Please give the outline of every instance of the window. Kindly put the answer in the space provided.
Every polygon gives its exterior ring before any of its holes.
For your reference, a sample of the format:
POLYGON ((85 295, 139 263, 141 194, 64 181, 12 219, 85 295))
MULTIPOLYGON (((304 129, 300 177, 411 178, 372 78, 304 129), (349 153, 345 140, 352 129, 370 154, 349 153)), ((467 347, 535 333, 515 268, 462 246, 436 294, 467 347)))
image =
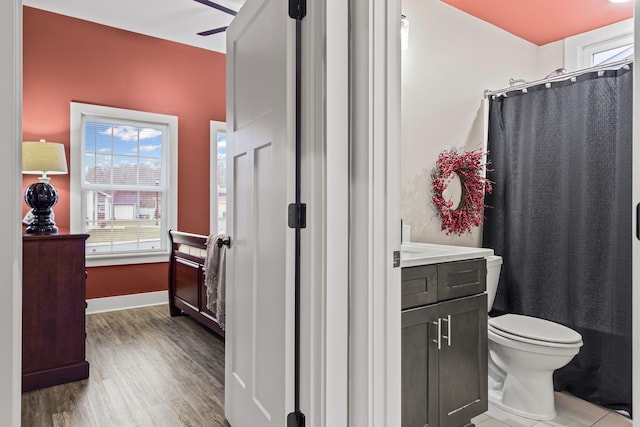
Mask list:
POLYGON ((226 233, 226 222, 227 190, 226 181, 227 177, 226 170, 226 150, 227 146, 226 131, 226 123, 223 122, 211 121, 210 128, 210 138, 211 142, 210 151, 210 233, 215 234, 226 233))
POLYGON ((166 261, 169 251, 168 230, 175 227, 176 220, 177 164, 177 117, 87 104, 71 103, 71 231, 89 234, 86 247, 87 265, 108 265, 166 261))
POLYGON ((607 64, 626 59, 634 58, 634 44, 625 42, 622 45, 616 44, 615 47, 602 47, 591 53, 591 65, 595 66, 607 64))
POLYGON ((570 71, 581 69, 613 62, 633 57, 634 36, 633 19, 629 19, 597 29, 573 36, 565 39, 565 67, 570 71))

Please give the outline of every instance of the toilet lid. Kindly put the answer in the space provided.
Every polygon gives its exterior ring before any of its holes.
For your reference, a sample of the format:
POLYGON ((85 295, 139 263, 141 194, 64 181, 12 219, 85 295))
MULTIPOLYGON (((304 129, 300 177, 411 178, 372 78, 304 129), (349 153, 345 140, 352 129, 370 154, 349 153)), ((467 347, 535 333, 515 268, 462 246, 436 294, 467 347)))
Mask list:
POLYGON ((534 317, 512 314, 506 314, 498 317, 489 319, 489 326, 497 333, 503 331, 511 335, 544 342, 569 344, 581 342, 582 338, 579 333, 567 327, 547 320, 534 317))

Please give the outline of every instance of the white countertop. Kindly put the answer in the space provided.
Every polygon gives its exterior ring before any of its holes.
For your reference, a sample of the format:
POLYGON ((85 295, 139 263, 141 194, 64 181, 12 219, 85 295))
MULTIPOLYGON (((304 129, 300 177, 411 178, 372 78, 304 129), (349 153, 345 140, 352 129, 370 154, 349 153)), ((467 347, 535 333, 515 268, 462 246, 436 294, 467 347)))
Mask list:
POLYGON ((439 263, 492 256, 494 253, 493 249, 470 247, 446 245, 412 242, 408 242, 401 245, 401 267, 409 267, 439 263))

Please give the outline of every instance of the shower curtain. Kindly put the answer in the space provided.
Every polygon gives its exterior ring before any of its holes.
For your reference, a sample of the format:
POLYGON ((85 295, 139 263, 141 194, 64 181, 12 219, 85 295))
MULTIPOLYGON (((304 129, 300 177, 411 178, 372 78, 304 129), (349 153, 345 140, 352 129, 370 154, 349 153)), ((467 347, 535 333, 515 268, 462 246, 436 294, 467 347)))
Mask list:
POLYGON ((504 259, 493 314, 514 313, 544 318, 570 327, 582 335, 584 344, 579 353, 568 365, 554 373, 555 390, 565 390, 579 397, 611 408, 631 411, 631 275, 632 203, 631 199, 632 95, 632 72, 628 68, 608 71, 600 75, 596 72, 579 75, 576 82, 568 81, 532 87, 525 93, 513 92, 490 100, 488 156, 490 162, 488 176, 494 183, 493 194, 487 196, 482 246, 492 248, 504 259))

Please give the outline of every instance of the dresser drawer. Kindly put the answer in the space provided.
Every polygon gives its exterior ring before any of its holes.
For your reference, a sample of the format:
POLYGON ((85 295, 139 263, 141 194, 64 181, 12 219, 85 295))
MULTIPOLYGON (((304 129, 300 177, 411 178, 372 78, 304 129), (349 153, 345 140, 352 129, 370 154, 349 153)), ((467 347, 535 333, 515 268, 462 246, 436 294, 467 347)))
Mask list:
POLYGON ((482 293, 486 290, 486 263, 485 258, 437 264, 438 272, 438 301, 440 301, 482 293))
POLYGON ((402 269, 401 276, 401 308, 404 309, 421 306, 433 303, 437 301, 438 271, 437 265, 427 265, 425 266, 407 267, 402 269))
POLYGON ((199 285, 202 275, 203 277, 202 269, 198 263, 182 258, 176 258, 174 271, 175 289, 175 295, 186 303, 190 304, 193 308, 197 310, 199 306, 199 285))
POLYGON ((406 267, 402 269, 401 278, 401 306, 403 310, 461 297, 483 293, 486 289, 486 263, 484 258, 467 260, 412 267, 406 267))

